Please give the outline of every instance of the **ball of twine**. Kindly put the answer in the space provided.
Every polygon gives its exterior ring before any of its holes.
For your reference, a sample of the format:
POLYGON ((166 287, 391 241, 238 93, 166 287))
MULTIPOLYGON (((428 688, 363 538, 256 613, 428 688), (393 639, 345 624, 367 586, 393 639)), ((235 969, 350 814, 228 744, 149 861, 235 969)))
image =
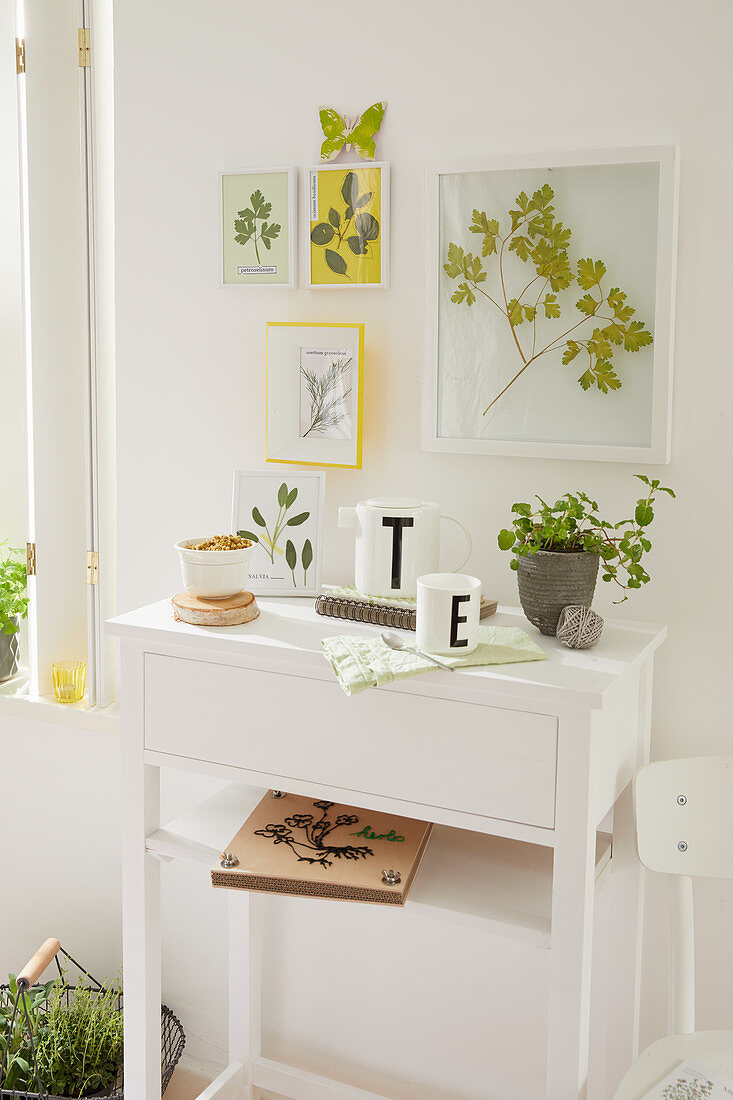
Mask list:
POLYGON ((559 618, 556 634, 557 638, 570 648, 577 649, 591 648, 597 644, 602 633, 604 622, 603 618, 589 607, 574 605, 568 605, 562 611, 559 618))

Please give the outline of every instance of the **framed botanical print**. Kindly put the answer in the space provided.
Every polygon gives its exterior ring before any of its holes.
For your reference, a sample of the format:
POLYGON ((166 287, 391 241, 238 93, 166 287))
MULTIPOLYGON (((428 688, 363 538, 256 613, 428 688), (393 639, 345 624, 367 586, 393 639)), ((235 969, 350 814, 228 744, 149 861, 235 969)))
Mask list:
POLYGON ((675 146, 533 155, 428 168, 428 288, 423 437, 424 450, 660 463, 669 461, 678 175, 678 152, 675 146))
POLYGON ((321 563, 325 484, 325 473, 299 471, 284 476, 275 472, 236 471, 234 475, 232 529, 254 543, 250 569, 249 589, 256 595, 291 596, 315 596, 321 591, 321 563))
POLYGON ((222 247, 221 252, 221 271, 223 285, 275 286, 294 287, 297 282, 296 256, 297 224, 296 202, 297 172, 295 168, 265 168, 220 173, 222 247))
POLYGON ((312 288, 363 287, 387 288, 389 284, 389 165, 381 162, 362 162, 355 165, 324 165, 309 170, 306 189, 308 238, 307 285, 312 288))
POLYGON ((364 353, 364 324, 269 322, 267 326, 267 400, 266 461, 304 465, 361 468, 364 353))

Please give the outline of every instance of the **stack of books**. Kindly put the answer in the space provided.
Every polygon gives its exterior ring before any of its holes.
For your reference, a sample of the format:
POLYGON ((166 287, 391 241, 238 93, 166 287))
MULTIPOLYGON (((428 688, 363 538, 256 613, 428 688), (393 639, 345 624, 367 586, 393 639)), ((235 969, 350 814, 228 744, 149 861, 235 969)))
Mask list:
MULTIPOLYGON (((357 591, 354 586, 335 586, 323 585, 324 591, 315 601, 315 610, 320 615, 404 630, 416 631, 416 598, 406 598, 372 597, 357 591)), ((482 619, 495 614, 498 601, 482 598, 480 613, 482 619)))

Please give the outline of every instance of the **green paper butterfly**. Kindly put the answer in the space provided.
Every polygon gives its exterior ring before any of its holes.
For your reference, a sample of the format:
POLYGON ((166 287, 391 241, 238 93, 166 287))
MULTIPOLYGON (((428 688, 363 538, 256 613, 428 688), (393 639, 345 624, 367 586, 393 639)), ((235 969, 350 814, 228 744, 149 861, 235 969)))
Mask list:
POLYGON ((341 117, 333 108, 323 107, 319 108, 319 116, 325 138, 321 146, 321 161, 329 161, 335 159, 342 150, 353 147, 362 160, 373 160, 377 152, 374 137, 380 129, 387 103, 379 102, 369 107, 352 121, 347 116, 341 117))

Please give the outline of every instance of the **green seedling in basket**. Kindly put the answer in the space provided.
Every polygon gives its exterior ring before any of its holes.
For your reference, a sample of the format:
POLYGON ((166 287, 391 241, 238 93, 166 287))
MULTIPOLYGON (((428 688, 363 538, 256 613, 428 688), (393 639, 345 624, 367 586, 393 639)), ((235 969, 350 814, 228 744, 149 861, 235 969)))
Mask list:
MULTIPOLYGON (((7 1051, 4 1076, 0 1082, 0 1087, 7 1090, 34 1091, 36 1087, 31 1045, 25 1013, 21 1004, 12 1023, 13 1009, 17 994, 17 978, 10 973, 8 986, 0 989, 0 1064, 7 1051)), ((44 984, 33 987, 26 992, 25 1002, 35 1044, 42 1038, 45 1030, 49 999, 58 983, 55 979, 44 984)))
POLYGON ((82 979, 67 1002, 66 983, 58 982, 48 998, 46 1017, 37 1050, 38 1064, 42 1083, 52 1095, 77 1098, 89 1096, 101 1090, 111 1089, 117 1080, 123 1065, 123 1017, 120 1009, 119 992, 113 988, 106 988, 100 992, 86 985, 82 979))

